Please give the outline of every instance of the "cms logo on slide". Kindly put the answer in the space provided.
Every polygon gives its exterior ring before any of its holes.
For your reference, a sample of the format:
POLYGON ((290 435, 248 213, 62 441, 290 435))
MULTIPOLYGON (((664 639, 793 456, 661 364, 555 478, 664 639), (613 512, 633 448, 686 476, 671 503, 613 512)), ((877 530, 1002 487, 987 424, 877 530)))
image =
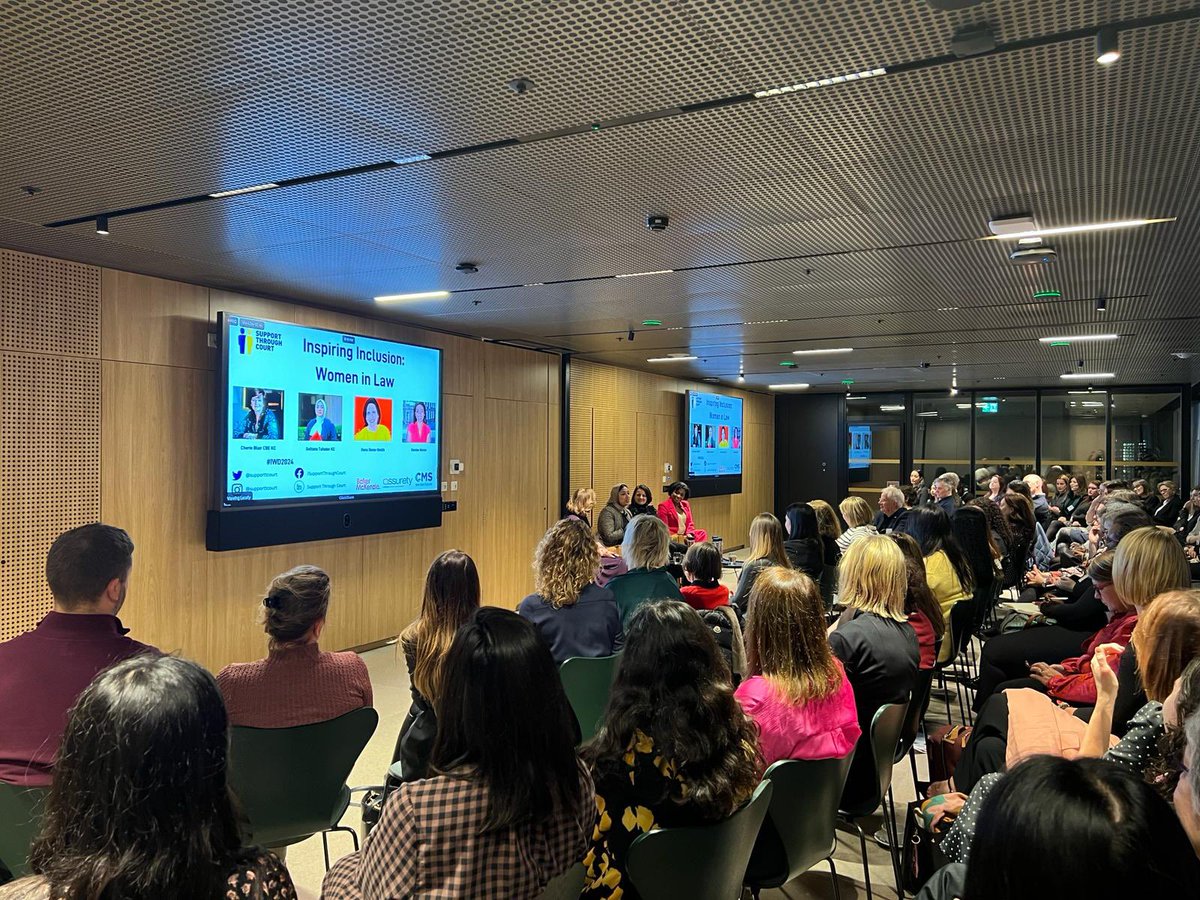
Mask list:
POLYGON ((239 328, 239 333, 237 338, 237 342, 239 350, 239 354, 244 355, 249 355, 253 351, 254 339, 253 335, 247 335, 245 328, 239 328))
POLYGON ((433 473, 429 472, 418 472, 415 476, 415 482, 419 484, 426 483, 433 483, 434 479, 433 473))

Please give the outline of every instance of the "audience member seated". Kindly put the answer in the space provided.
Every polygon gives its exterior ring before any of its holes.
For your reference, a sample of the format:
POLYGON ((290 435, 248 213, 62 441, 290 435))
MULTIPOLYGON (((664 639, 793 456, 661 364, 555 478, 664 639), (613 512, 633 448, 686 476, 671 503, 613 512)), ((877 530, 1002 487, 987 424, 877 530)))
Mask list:
POLYGON ((823 573, 825 553, 815 510, 809 503, 792 503, 785 512, 786 533, 784 543, 785 554, 791 566, 819 581, 823 573))
POLYGON ((1008 548, 1008 562, 1005 575, 1005 586, 1021 588, 1025 574, 1034 566, 1037 524, 1031 501, 1024 494, 1014 491, 1007 491, 1000 504, 1000 508, 1003 513, 1011 535, 1011 541, 1008 548))
POLYGON ((1156 507, 1158 499, 1155 495, 1151 493, 1149 482, 1145 479, 1135 479, 1131 484, 1131 489, 1135 496, 1134 503, 1145 509, 1148 513, 1152 514, 1156 507))
POLYGON ((696 609, 712 609, 729 604, 730 593, 728 587, 720 583, 723 566, 721 554, 710 542, 695 543, 689 548, 683 561, 683 570, 688 583, 680 589, 685 602, 696 609))
POLYGON ((961 507, 951 521, 951 533, 968 561, 972 575, 972 582, 976 593, 990 588, 999 574, 999 561, 991 539, 988 519, 986 513, 971 504, 961 507))
POLYGON ((532 622, 549 647, 555 662, 559 664, 571 657, 607 657, 621 649, 623 642, 621 619, 612 591, 594 584, 600 558, 596 542, 587 525, 569 517, 552 525, 538 544, 534 554, 535 593, 523 599, 517 607, 517 613, 532 622))
POLYGON ((269 638, 267 658, 255 662, 227 665, 216 678, 226 703, 230 725, 264 728, 283 728, 325 721, 374 702, 368 668, 356 652, 322 652, 317 644, 325 624, 330 597, 330 576, 315 566, 302 565, 274 577, 260 606, 260 619, 269 638))
MULTIPOLYGON (((1185 743, 1182 755, 1182 769, 1173 794, 1173 800, 1177 816, 1188 835, 1194 851, 1200 857, 1200 707, 1192 711, 1182 723, 1185 743)), ((1200 666, 1196 666, 1196 673, 1200 675, 1200 666)))
MULTIPOLYGON (((1030 663, 1027 677, 1008 680, 995 687, 994 691, 1001 692, 1008 689, 1028 688, 1046 693, 1053 698, 1076 706, 1093 705, 1096 701, 1096 689, 1091 670, 1091 662, 1095 651, 1100 645, 1114 643, 1123 647, 1128 644, 1138 619, 1137 611, 1118 595, 1113 584, 1113 552, 1106 552, 1093 560, 1088 570, 1095 592, 1106 609, 1109 619, 1106 625, 1083 642, 1081 655, 1068 658, 1054 664, 1039 662, 1030 663)), ((976 703, 979 708, 987 698, 980 690, 976 697, 976 703)))
POLYGON ((995 503, 999 503, 1003 496, 1004 492, 1004 483, 1002 478, 997 474, 993 474, 989 479, 987 485, 987 492, 985 495, 986 499, 990 500, 995 503))
POLYGON ((676 482, 668 487, 668 498, 660 503, 657 508, 657 516, 666 525, 672 542, 686 547, 697 541, 704 541, 708 539, 707 531, 695 527, 689 502, 690 490, 685 482, 676 482))
POLYGON ((924 558, 927 583, 942 612, 949 639, 943 640, 939 656, 940 661, 949 660, 953 655, 953 636, 949 635, 951 610, 958 603, 971 598, 974 585, 974 576, 970 562, 952 533, 950 517, 937 506, 911 511, 907 532, 916 540, 924 558))
POLYGON ((1045 529, 1053 518, 1048 499, 1045 493, 1043 480, 1038 474, 1030 473, 1022 479, 1029 488, 1031 501, 1033 505, 1035 520, 1045 529))
POLYGON ((931 487, 931 496, 933 501, 931 505, 942 510, 949 519, 954 515, 958 507, 958 501, 955 491, 954 479, 950 478, 950 472, 935 477, 931 487))
POLYGON ((1174 481, 1166 480, 1158 484, 1158 502, 1148 504, 1148 509, 1156 525, 1173 528, 1178 518, 1183 505, 1183 500, 1178 494, 1178 489, 1174 481))
POLYGON ((918 900, 1009 900, 1013 898, 1118 897, 1182 898, 1200 895, 1200 864, 1184 830, 1166 802, 1136 776, 1099 760, 1076 760, 1036 757, 1015 768, 1010 776, 1001 780, 979 808, 976 830, 988 839, 973 842, 969 864, 953 863, 941 869, 917 895, 918 900))
POLYGON ((1056 542, 1059 531, 1068 525, 1082 526, 1085 521, 1087 509, 1092 499, 1098 491, 1098 486, 1093 482, 1086 482, 1073 475, 1068 478, 1069 490, 1065 497, 1057 502, 1058 510, 1047 529, 1047 537, 1052 543, 1056 542))
POLYGON ((883 534, 904 531, 904 525, 908 512, 904 507, 904 494, 898 487, 888 485, 881 490, 878 502, 879 512, 875 514, 873 523, 877 532, 883 534))
POLYGON ((34 629, 0 644, 0 782, 29 785, 49 785, 69 708, 97 673, 116 662, 141 653, 159 651, 127 637, 118 615, 125 600, 134 546, 125 530, 100 523, 81 526, 59 535, 47 553, 46 574, 54 605, 34 629))
POLYGON ((923 556, 917 543, 909 534, 895 533, 890 536, 904 554, 907 580, 905 603, 908 624, 912 627, 917 637, 920 655, 919 668, 924 671, 934 668, 937 658, 937 647, 947 631, 947 625, 941 609, 927 583, 923 556))
POLYGON ((1053 541, 1057 544, 1066 544, 1082 542, 1087 538, 1087 531, 1096 515, 1100 502, 1100 484, 1095 481, 1087 481, 1086 492, 1069 517, 1057 523, 1060 527, 1054 531, 1053 541))
POLYGON ((637 516, 627 528, 621 549, 622 557, 628 568, 627 573, 611 579, 608 586, 615 599, 621 622, 626 624, 637 608, 646 602, 663 599, 682 599, 679 585, 667 568, 670 551, 667 529, 659 518, 652 516, 637 516))
POLYGON ((574 749, 575 721, 550 654, 531 626, 507 610, 484 606, 457 634, 445 658, 438 727, 431 763, 432 778, 403 784, 385 803, 380 820, 360 851, 338 860, 325 877, 321 896, 329 900, 416 897, 538 898, 550 880, 573 866, 583 856, 596 819, 593 784, 574 749))
POLYGON ((630 506, 631 517, 635 517, 641 515, 658 515, 652 499, 653 495, 649 487, 643 484, 638 484, 634 489, 630 506))
POLYGON ((777 518, 772 513, 759 513, 752 522, 749 533, 749 551, 741 571, 736 589, 731 603, 743 612, 747 611, 752 589, 756 579, 764 571, 772 566, 791 567, 784 545, 783 530, 777 518))
MULTIPOLYGON (((983 511, 987 520, 989 532, 990 546, 993 556, 998 560, 1001 571, 1000 575, 1006 582, 1008 577, 1008 561, 1009 547, 1013 540, 1013 536, 1003 512, 999 504, 985 497, 981 497, 973 500, 968 504, 983 511)), ((1023 570, 1019 575, 1023 576, 1023 570)))
POLYGON ((836 541, 840 554, 844 553, 853 542, 862 536, 879 533, 872 521, 873 517, 869 504, 863 498, 856 496, 848 496, 839 505, 839 510, 848 527, 836 541))
POLYGON ((1139 623, 1132 636, 1133 654, 1117 645, 1100 645, 1093 655, 1093 673, 1098 696, 1087 725, 1044 695, 1030 690, 1013 690, 991 696, 983 705, 953 778, 956 789, 967 793, 983 775, 1004 770, 1017 760, 1039 752, 1066 753, 1099 756, 1110 747, 1113 731, 1125 735, 1118 749, 1109 751, 1108 758, 1144 770, 1162 728, 1161 704, 1188 662, 1200 652, 1200 594, 1180 590, 1188 585, 1181 551, 1169 535, 1152 528, 1142 528, 1124 538, 1113 559, 1113 580, 1118 594, 1138 611, 1139 623), (1140 674, 1140 683, 1126 682, 1125 694, 1144 694, 1148 701, 1126 722, 1113 721, 1119 691, 1117 677, 1105 658, 1107 653, 1120 654, 1119 669, 1131 678, 1140 674), (1104 668, 1103 678, 1097 662, 1104 668))
POLYGON ((400 730, 395 759, 402 762, 402 780, 415 780, 426 777, 436 729, 435 703, 443 685, 446 655, 458 631, 480 606, 481 590, 477 567, 470 556, 459 550, 449 550, 440 554, 431 564, 426 576, 419 616, 400 633, 399 642, 410 680, 411 706, 400 730))
POLYGON ((706 824, 726 818, 748 799, 758 783, 762 770, 754 726, 736 700, 714 638, 695 611, 682 602, 668 601, 643 605, 630 621, 627 646, 620 663, 600 732, 583 748, 595 781, 598 821, 585 859, 586 879, 582 897, 639 900, 640 895, 626 872, 628 850, 636 837, 653 829, 706 824))
POLYGON ((822 499, 810 500, 810 504, 816 514, 824 555, 824 565, 832 566, 837 564, 842 552, 838 548, 837 540, 842 536, 842 530, 837 515, 830 504, 822 499))
POLYGON ((917 508, 927 505, 930 501, 929 489, 924 480, 921 470, 914 469, 910 472, 909 481, 909 487, 905 490, 907 505, 911 508, 917 508))
POLYGON ((29 862, 33 875, 0 889, 3 900, 82 900, 86 898, 192 898, 203 900, 294 900, 296 894, 287 870, 271 852, 243 846, 227 778, 228 733, 226 711, 214 678, 199 665, 182 659, 145 654, 121 661, 99 674, 81 693, 68 718, 52 785, 45 801, 41 829, 31 848, 29 862))
POLYGON ((597 524, 597 532, 604 545, 608 547, 621 546, 626 528, 633 517, 630 507, 631 495, 628 485, 619 483, 613 487, 607 503, 600 513, 597 524))
POLYGON ((739 685, 734 695, 758 726, 760 751, 766 766, 779 760, 841 758, 853 750, 860 734, 854 694, 842 665, 831 652, 825 630, 824 606, 817 585, 802 572, 776 567, 763 573, 756 581, 751 596, 746 636, 750 677, 739 685))
MULTIPOLYGON (((829 634, 829 646, 842 664, 853 688, 860 731, 867 735, 875 712, 885 704, 907 702, 916 683, 920 657, 918 639, 908 620, 905 604, 908 584, 904 555, 891 537, 880 535, 863 537, 851 546, 840 566, 840 602, 848 608, 829 634)), ((865 741, 860 743, 854 759, 848 783, 862 785, 870 780, 874 762, 865 741)), ((943 517, 940 510, 921 510, 943 517)))
POLYGON ((1068 485, 1068 476, 1064 473, 1058 473, 1054 479, 1054 494, 1046 496, 1052 518, 1063 514, 1064 507, 1074 497, 1068 485))
POLYGON ((1176 536, 1180 543, 1195 545, 1200 544, 1200 484, 1193 488, 1189 499, 1181 508, 1180 514, 1174 526, 1176 536))
POLYGON ((595 491, 590 487, 584 487, 576 490, 564 509, 563 518, 576 518, 583 522, 590 528, 592 524, 592 515, 595 503, 595 491))

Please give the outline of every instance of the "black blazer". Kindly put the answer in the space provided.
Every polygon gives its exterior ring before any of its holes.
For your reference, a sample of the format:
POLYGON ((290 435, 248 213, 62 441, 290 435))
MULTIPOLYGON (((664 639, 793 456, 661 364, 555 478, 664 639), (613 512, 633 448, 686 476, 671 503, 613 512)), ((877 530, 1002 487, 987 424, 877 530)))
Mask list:
POLYGON ((1166 501, 1159 500, 1158 504, 1149 509, 1155 524, 1174 527, 1184 503, 1183 498, 1177 494, 1166 501))

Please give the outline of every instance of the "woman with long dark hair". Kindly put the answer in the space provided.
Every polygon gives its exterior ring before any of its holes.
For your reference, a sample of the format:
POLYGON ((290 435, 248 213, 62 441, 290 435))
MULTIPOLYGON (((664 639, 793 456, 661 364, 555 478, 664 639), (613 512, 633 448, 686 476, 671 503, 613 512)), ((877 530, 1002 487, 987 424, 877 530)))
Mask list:
MULTIPOLYGON (((928 507, 911 511, 906 530, 917 541, 925 561, 927 583, 942 611, 945 622, 949 623, 952 609, 956 604, 971 597, 975 582, 975 574, 970 561, 953 534, 950 517, 939 507, 928 507)), ((953 654, 953 637, 943 640, 939 658, 942 662, 950 659, 953 654)))
POLYGON ((412 703, 400 731, 395 758, 403 762, 403 776, 406 781, 425 777, 436 728, 435 704, 440 693, 446 656, 457 632, 480 606, 481 591, 477 569, 471 557, 460 550, 452 549, 441 553, 430 566, 426 577, 419 617, 402 631, 398 642, 409 674, 412 703))
POLYGON ((918 896, 919 900, 946 900, 959 897, 971 900, 1009 900, 1016 897, 1132 897, 1179 898, 1200 896, 1200 866, 1187 835, 1168 804, 1137 776, 1101 760, 1069 760, 1045 756, 1035 757, 1017 767, 990 792, 979 811, 977 833, 987 839, 973 841, 968 864, 955 863, 940 870, 918 896), (1029 847, 1054 847, 1053 852, 1029 853, 1029 847))
POLYGON ((821 578, 824 564, 824 549, 816 512, 809 503, 793 503, 786 509, 784 526, 785 530, 784 550, 792 567, 798 569, 817 581, 821 578))
POLYGON ((640 515, 656 515, 656 509, 653 503, 653 494, 647 485, 639 483, 633 490, 629 509, 632 517, 636 517, 640 515))
POLYGON ((548 649, 531 625, 510 611, 484 606, 458 632, 446 656, 437 708, 439 724, 431 761, 431 778, 403 784, 386 802, 380 820, 361 851, 339 860, 324 879, 322 897, 336 899, 431 896, 533 898, 539 896, 548 882, 582 858, 596 816, 591 779, 574 750, 575 720, 548 649))
POLYGON ((920 651, 919 667, 923 670, 931 669, 935 666, 937 653, 937 642, 945 634, 947 627, 942 611, 927 583, 923 556, 916 541, 907 533, 897 532, 887 536, 897 544, 904 556, 907 578, 907 590, 905 598, 905 610, 908 616, 908 623, 916 634, 920 651))
POLYGON ((296 895, 286 869, 271 852, 243 846, 227 780, 228 731, 225 708, 214 678, 200 666, 184 659, 143 655, 120 662, 99 674, 80 696, 70 713, 40 829, 29 854, 32 877, 0 890, 2 896, 70 900, 171 898, 175 900, 292 900, 296 895))
POLYGON ((1004 566, 1005 570, 1004 587, 1020 586, 1024 575, 1032 568, 1036 536, 1036 519, 1031 500, 1023 494, 1010 490, 1005 495, 1000 505, 1012 536, 1004 566))
POLYGON ((739 706, 714 637, 695 610, 680 601, 661 601, 641 606, 629 621, 627 642, 601 729, 584 750, 596 783, 596 804, 600 815, 585 862, 586 880, 582 897, 639 900, 638 892, 626 874, 627 853, 635 837, 654 828, 710 823, 730 816, 751 794, 761 776, 755 728, 739 706))

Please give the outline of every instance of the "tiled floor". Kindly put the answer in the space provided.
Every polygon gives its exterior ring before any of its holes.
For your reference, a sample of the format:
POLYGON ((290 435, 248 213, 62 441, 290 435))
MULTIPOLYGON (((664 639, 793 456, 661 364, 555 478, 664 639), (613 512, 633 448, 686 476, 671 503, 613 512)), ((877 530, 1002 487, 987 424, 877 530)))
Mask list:
MULTIPOLYGON (((407 672, 393 645, 361 654, 371 673, 376 707, 381 715, 379 727, 356 764, 350 780, 352 786, 380 784, 392 758, 396 737, 410 702, 407 672)), ((287 865, 302 897, 310 900, 319 896, 324 864, 320 837, 316 837, 290 848, 287 855, 287 865)), ((866 896, 858 838, 854 832, 840 832, 835 859, 843 900, 866 896)), ((823 865, 779 890, 764 891, 761 896, 766 900, 834 897, 828 871, 823 865)), ((868 851, 874 896, 883 900, 895 900, 896 894, 888 852, 868 839, 868 851)), ((910 768, 906 763, 895 767, 894 793, 900 813, 914 796, 910 768)), ((352 851, 350 837, 343 833, 330 836, 331 858, 335 859, 352 851)), ((944 720, 944 705, 936 694, 930 709, 930 724, 944 720)), ((342 822, 359 827, 359 810, 353 805, 342 822)), ((926 778, 925 758, 917 757, 920 777, 926 778)), ((868 832, 879 827, 881 819, 877 817, 866 822, 868 832)))

